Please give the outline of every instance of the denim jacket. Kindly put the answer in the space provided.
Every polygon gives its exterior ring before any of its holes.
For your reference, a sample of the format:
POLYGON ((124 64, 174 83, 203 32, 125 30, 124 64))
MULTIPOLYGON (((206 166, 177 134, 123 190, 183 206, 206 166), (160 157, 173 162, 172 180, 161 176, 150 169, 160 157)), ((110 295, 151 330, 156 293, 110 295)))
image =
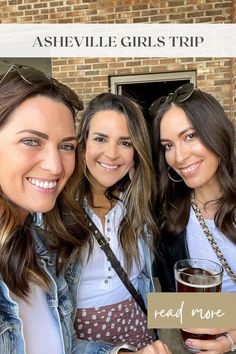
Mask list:
MULTIPOLYGON (((147 294, 154 291, 154 285, 152 275, 152 261, 153 261, 150 250, 147 243, 141 238, 141 244, 143 248, 144 252, 145 262, 145 266, 143 272, 139 276, 138 286, 138 290, 143 298, 146 305, 147 305, 147 294)), ((74 308, 76 311, 76 304, 77 290, 79 285, 82 269, 82 265, 72 261, 66 272, 66 279, 68 283, 70 291, 73 301, 74 308), (73 277, 76 273, 76 278, 73 277)), ((80 339, 79 348, 80 348, 79 353, 82 354, 110 354, 113 347, 113 345, 100 341, 84 340, 80 339)), ((147 237, 151 237, 147 232, 147 237)), ((73 320, 75 317, 75 312, 74 314, 73 320)))
MULTIPOLYGON (((100 354, 110 353, 110 351, 113 346, 107 343, 96 344, 94 348, 92 344, 86 349, 83 341, 77 338, 73 328, 72 315, 73 317, 73 311, 69 289, 68 285, 63 275, 56 276, 55 267, 55 257, 48 252, 38 234, 33 230, 33 235, 38 263, 41 268, 46 272, 51 280, 51 283, 47 295, 47 299, 49 306, 55 317, 56 322, 59 328, 59 331, 63 345, 63 354, 78 354, 87 353, 100 354)), ((22 322, 19 316, 18 306, 10 297, 8 288, 0 276, 0 354, 26 354, 22 326, 22 322)), ((68 267, 67 274, 69 278, 69 284, 72 286, 76 286, 78 277, 75 271, 79 271, 79 267, 75 266, 68 267)))
MULTIPOLYGON (((82 271, 82 266, 81 262, 79 263, 76 257, 72 258, 65 272, 64 277, 55 275, 55 262, 50 258, 49 254, 43 246, 41 239, 35 235, 36 244, 38 251, 38 255, 46 261, 46 265, 45 265, 53 279, 53 283, 57 285, 59 294, 58 301, 60 298, 60 294, 64 294, 63 301, 67 301, 67 307, 71 306, 70 319, 68 315, 64 320, 64 316, 61 317, 62 327, 62 333, 64 337, 65 348, 65 354, 110 354, 115 347, 112 344, 101 341, 90 341, 79 339, 74 332, 73 325, 75 318, 77 306, 77 293, 82 271), (65 321, 65 331, 63 331, 63 324, 65 321), (73 306, 69 303, 71 298, 73 306), (72 348, 70 345, 72 340, 72 348)), ((148 243, 141 239, 141 244, 144 250, 145 264, 143 272, 139 275, 138 290, 143 298, 146 305, 147 305, 147 293, 154 291, 154 285, 152 275, 152 262, 153 260, 148 243)), ((38 214, 36 224, 42 227, 42 220, 38 214)), ((145 236, 150 240, 152 236, 146 229, 145 236)), ((18 351, 17 354, 21 354, 26 353, 18 351)), ((6 354, 1 352, 1 345, 0 347, 0 354, 6 354)), ((12 354, 16 354, 17 353, 13 351, 12 354)))

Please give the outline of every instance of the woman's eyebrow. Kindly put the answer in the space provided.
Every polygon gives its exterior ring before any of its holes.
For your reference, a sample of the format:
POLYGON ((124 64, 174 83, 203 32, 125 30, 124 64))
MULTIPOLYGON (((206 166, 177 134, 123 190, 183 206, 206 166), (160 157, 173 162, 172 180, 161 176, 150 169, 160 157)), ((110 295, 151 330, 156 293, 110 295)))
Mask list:
POLYGON ((93 132, 92 135, 98 135, 102 137, 108 137, 108 135, 98 132, 93 132))
POLYGON ((41 137, 48 140, 49 138, 50 137, 46 134, 39 131, 34 130, 30 129, 24 129, 26 130, 22 130, 16 133, 18 134, 23 133, 27 132, 25 133, 30 133, 41 137))
POLYGON ((61 140, 64 142, 74 140, 77 142, 79 140, 75 137, 77 136, 68 136, 70 137, 66 137, 61 140))
MULTIPOLYGON (((26 130, 22 130, 18 132, 17 133, 17 134, 24 133, 30 133, 38 136, 44 139, 48 140, 49 138, 50 137, 46 134, 39 131, 34 130, 30 129, 24 129, 26 130)), ((77 140, 76 136, 68 136, 70 137, 66 137, 61 140, 64 142, 73 140, 77 141, 77 140)))
MULTIPOLYGON (((182 131, 178 133, 178 137, 180 137, 185 134, 190 130, 194 130, 193 129, 192 127, 189 127, 187 128, 182 131)), ((169 141, 170 139, 163 138, 159 140, 162 142, 165 141, 169 141)))
MULTIPOLYGON (((93 132, 95 133, 92 133, 92 135, 97 135, 103 137, 108 138, 109 136, 105 134, 97 132, 93 132)), ((130 136, 120 136, 119 139, 124 140, 131 140, 130 136)))

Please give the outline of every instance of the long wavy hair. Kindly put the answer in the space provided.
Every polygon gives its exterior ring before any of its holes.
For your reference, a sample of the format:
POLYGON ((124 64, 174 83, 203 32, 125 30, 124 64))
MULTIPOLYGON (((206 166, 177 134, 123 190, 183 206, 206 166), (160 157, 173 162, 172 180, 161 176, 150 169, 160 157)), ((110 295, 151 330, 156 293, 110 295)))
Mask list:
MULTIPOLYGON (((78 182, 78 201, 80 209, 82 209, 84 196, 88 197, 88 201, 93 201, 90 182, 87 177, 86 168, 83 158, 84 154, 91 121, 96 113, 100 111, 112 110, 121 113, 125 115, 131 140, 134 150, 134 158, 135 172, 131 181, 127 173, 120 181, 106 190, 106 197, 111 200, 118 200, 114 193, 118 191, 123 192, 123 202, 127 212, 119 228, 119 237, 124 254, 127 270, 130 271, 134 259, 139 265, 138 239, 144 234, 144 228, 145 224, 149 228, 153 235, 157 236, 157 229, 152 214, 152 207, 156 192, 151 155, 151 149, 149 136, 145 120, 141 111, 138 105, 130 99, 124 96, 107 93, 103 93, 94 98, 89 104, 86 110, 83 112, 79 127, 78 144, 79 145, 78 156, 79 164, 80 168, 78 182)), ((87 234, 87 238, 90 245, 90 251, 92 246, 92 239, 91 235, 87 234)))
POLYGON ((228 118, 222 107, 219 103, 213 96, 198 89, 195 89, 191 96, 185 101, 181 103, 165 103, 161 105, 154 119, 153 128, 154 156, 154 165, 157 173, 158 201, 157 209, 160 217, 160 226, 164 235, 175 235, 182 231, 186 228, 189 219, 191 202, 191 197, 192 189, 187 186, 184 182, 176 183, 170 180, 168 176, 168 166, 165 159, 165 154, 160 142, 160 122, 165 113, 174 105, 183 109, 204 146, 220 158, 220 162, 216 173, 221 186, 222 195, 217 202, 217 211, 214 218, 217 228, 231 240, 236 244, 236 234, 235 230, 236 218, 236 160, 234 152, 234 148, 235 138, 233 124, 228 118))
MULTIPOLYGON (((30 289, 29 284, 30 281, 34 282, 47 290, 50 281, 47 276, 41 269, 37 263, 33 240, 31 233, 32 222, 32 218, 30 215, 22 226, 16 206, 0 191, 0 273, 4 281, 10 290, 20 297, 25 298, 28 294, 30 289)), ((73 192, 77 186, 76 176, 78 165, 76 160, 75 170, 67 184, 59 196, 53 210, 45 214, 47 234, 42 236, 50 242, 48 243, 58 251, 58 255, 62 260, 61 267, 63 267, 73 250, 75 245, 80 247, 80 241, 77 234, 83 235, 83 225, 80 229, 80 219, 73 196, 73 192)), ((54 84, 48 80, 43 80, 33 85, 25 82, 16 70, 9 72, 0 83, 0 137, 1 135, 1 129, 7 122, 10 115, 18 105, 26 99, 38 95, 48 96, 54 100, 64 103, 70 110, 74 119, 77 112, 70 100, 65 94, 58 82, 54 84)), ((42 228, 37 231, 43 234, 42 228)))

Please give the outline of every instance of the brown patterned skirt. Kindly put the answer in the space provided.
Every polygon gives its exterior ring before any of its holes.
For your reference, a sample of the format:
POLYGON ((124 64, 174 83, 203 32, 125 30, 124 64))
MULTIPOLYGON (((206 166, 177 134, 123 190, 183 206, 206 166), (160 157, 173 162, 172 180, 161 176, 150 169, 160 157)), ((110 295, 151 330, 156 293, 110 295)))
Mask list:
POLYGON ((89 340, 102 340, 117 345, 125 342, 134 346, 138 349, 140 349, 156 340, 155 334, 153 330, 147 330, 147 321, 146 317, 133 298, 129 299, 124 301, 123 302, 98 308, 89 308, 77 309, 76 317, 74 325, 77 334, 79 338, 89 340))

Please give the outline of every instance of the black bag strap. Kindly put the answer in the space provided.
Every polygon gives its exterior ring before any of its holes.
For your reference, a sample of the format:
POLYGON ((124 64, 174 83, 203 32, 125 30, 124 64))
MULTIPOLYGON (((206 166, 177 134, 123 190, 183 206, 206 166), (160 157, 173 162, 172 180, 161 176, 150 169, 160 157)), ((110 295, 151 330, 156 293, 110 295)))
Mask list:
POLYGON ((125 286, 139 306, 146 316, 147 314, 147 310, 144 302, 142 297, 141 296, 134 287, 133 285, 130 281, 127 274, 121 265, 119 261, 110 247, 109 243, 99 230, 95 224, 92 220, 87 214, 85 217, 89 230, 91 231, 98 243, 100 248, 103 250, 110 262, 113 268, 125 286))

